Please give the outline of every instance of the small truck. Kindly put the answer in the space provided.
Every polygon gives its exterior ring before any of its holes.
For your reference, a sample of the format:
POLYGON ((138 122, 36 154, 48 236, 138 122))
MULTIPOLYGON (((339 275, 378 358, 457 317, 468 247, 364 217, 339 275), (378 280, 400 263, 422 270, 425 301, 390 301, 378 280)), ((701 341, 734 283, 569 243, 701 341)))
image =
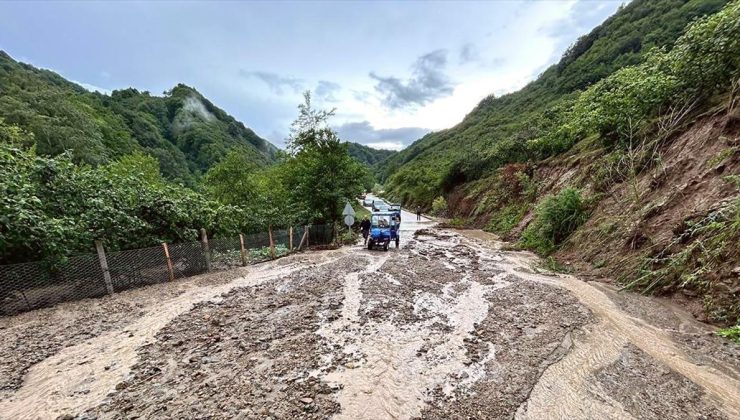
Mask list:
POLYGON ((375 248, 381 248, 385 251, 387 251, 390 243, 394 241, 397 249, 399 246, 399 224, 395 213, 391 212, 377 212, 371 215, 371 225, 370 234, 368 240, 368 250, 372 250, 375 248))

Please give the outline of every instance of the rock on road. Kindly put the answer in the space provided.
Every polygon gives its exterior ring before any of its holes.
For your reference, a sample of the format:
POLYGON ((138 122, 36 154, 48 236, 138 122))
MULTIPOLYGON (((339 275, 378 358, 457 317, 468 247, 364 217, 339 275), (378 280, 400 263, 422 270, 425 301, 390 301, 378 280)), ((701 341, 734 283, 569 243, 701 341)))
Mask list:
POLYGON ((538 272, 534 255, 500 250, 500 244, 481 232, 456 232, 433 228, 428 220, 417 223, 414 214, 403 214, 402 248, 370 252, 359 245, 332 251, 299 254, 238 271, 236 275, 209 283, 209 276, 149 290, 147 301, 140 292, 124 293, 99 301, 83 301, 0 320, 0 371, 14 379, 0 383, 0 419, 71 418, 335 418, 339 419, 556 418, 580 419, 599 418, 740 418, 740 352, 679 310, 647 298, 623 294, 567 276, 538 272), (23 362, 23 347, 38 350, 34 363, 23 362), (106 328, 96 328, 85 316, 91 311, 106 328), (131 310, 131 299, 140 299, 136 312, 131 310), (50 345, 60 335, 66 338, 66 343, 50 345), (178 288, 175 294, 162 288, 178 288))

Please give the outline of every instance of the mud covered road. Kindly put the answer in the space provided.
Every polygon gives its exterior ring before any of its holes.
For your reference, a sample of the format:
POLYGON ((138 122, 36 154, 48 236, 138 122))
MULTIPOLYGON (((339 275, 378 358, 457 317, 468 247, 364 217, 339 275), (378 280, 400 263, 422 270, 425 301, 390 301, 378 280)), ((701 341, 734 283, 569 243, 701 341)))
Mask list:
POLYGON ((261 265, 125 293, 98 300, 76 302, 0 320, 0 419, 72 418, 87 419, 170 418, 448 419, 638 418, 693 419, 740 419, 740 350, 679 310, 654 299, 616 293, 607 286, 583 282, 573 277, 540 272, 532 254, 499 250, 499 244, 481 232, 454 232, 412 223, 404 216, 403 248, 386 252, 368 251, 359 245, 332 251, 297 254, 261 265))

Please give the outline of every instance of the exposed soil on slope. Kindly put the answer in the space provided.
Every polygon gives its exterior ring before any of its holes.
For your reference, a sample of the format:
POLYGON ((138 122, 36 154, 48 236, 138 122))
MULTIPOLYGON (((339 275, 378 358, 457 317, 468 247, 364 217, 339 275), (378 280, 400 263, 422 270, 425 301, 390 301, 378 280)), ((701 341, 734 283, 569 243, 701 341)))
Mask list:
MULTIPOLYGON (((576 186, 582 189, 587 197, 600 196, 588 221, 572 235, 555 257, 585 277, 610 282, 617 280, 627 282, 635 278, 645 259, 654 256, 675 242, 669 252, 676 252, 687 244, 679 239, 691 223, 695 223, 740 196, 738 186, 726 176, 740 176, 740 109, 732 115, 721 114, 699 117, 682 132, 673 136, 658 150, 656 164, 638 174, 634 183, 628 180, 613 185, 604 192, 594 191, 596 175, 604 164, 600 159, 605 152, 601 150, 591 150, 580 144, 567 154, 538 163, 533 172, 534 179, 538 184, 538 197, 556 193, 566 186, 576 186), (634 188, 639 192, 639 199, 635 199, 634 188)), ((706 286, 699 287, 689 284, 682 288, 658 289, 657 294, 681 293, 674 301, 688 309, 700 320, 731 324, 738 314, 732 314, 732 307, 740 308, 740 247, 724 257, 720 269, 703 275, 702 281, 706 286)), ((491 178, 458 188, 447 198, 450 205, 462 218, 469 218, 473 226, 486 227, 492 214, 480 210, 481 202, 497 199, 487 196, 486 184, 495 182, 491 178)), ((516 240, 533 218, 533 211, 529 211, 505 239, 516 240)))

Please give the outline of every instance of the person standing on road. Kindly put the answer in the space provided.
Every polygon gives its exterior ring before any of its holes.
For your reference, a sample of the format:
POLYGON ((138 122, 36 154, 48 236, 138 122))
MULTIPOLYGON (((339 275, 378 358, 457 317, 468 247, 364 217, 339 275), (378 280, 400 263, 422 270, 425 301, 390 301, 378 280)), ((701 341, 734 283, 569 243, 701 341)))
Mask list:
POLYGON ((366 244, 368 239, 371 223, 366 215, 364 217, 360 224, 360 228, 364 239, 364 243, 366 244))
POLYGON ((417 221, 421 221, 421 207, 419 206, 418 205, 416 209, 417 221))

